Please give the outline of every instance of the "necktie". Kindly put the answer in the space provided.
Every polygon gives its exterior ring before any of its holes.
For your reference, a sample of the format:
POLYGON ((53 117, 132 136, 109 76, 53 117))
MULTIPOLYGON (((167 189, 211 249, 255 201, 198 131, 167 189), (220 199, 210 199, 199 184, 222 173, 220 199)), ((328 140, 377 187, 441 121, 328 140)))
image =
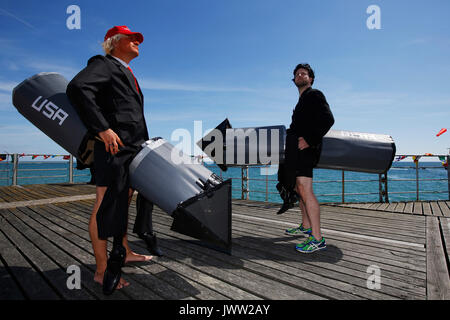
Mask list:
POLYGON ((136 88, 138 93, 140 93, 136 78, 135 77, 130 67, 129 66, 127 67, 129 71, 130 71, 133 76, 136 88))

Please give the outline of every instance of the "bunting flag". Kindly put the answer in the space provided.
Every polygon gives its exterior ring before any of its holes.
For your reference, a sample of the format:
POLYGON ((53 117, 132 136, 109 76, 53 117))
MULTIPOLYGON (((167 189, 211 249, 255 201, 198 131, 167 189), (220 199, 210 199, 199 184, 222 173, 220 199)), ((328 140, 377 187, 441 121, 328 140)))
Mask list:
POLYGON ((0 154, 0 162, 6 160, 7 159, 7 155, 5 154, 0 154))
POLYGON ((44 160, 48 159, 50 156, 51 155, 44 155, 43 158, 44 156, 44 160))
POLYGON ((412 156, 414 163, 416 163, 417 165, 418 162, 421 157, 422 156, 412 156))
POLYGON ((444 156, 440 156, 438 157, 440 161, 445 162, 446 161, 446 157, 444 156))
POLYGON ((429 153, 425 153, 425 156, 433 156, 433 154, 429 153))
POLYGON ((444 168, 448 168, 448 161, 446 160, 447 161, 443 161, 442 164, 444 167, 444 168))
POLYGON ((32 158, 33 160, 39 156, 40 155, 32 155, 32 158))
POLYGON ((436 135, 438 137, 447 131, 447 129, 446 128, 442 128, 436 135))
POLYGON ((69 160, 70 158, 70 156, 63 156, 64 161, 65 160, 69 160))
POLYGON ((395 161, 400 161, 406 158, 408 156, 398 156, 395 161))
POLYGON ((19 158, 22 157, 26 156, 25 155, 25 153, 23 153, 19 155, 19 158))

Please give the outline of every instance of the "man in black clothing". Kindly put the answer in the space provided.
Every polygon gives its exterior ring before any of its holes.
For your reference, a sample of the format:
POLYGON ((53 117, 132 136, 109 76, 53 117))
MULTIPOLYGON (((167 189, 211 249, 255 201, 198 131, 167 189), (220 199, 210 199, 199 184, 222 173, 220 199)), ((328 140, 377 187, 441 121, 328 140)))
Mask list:
POLYGON ((303 234, 309 236, 308 240, 303 243, 296 246, 296 250, 302 253, 309 253, 326 248, 325 239, 321 236, 320 223, 320 209, 318 201, 314 194, 312 182, 313 174, 313 169, 318 163, 321 151, 323 137, 329 130, 334 123, 334 119, 325 97, 322 92, 311 87, 314 82, 315 75, 309 64, 298 64, 294 70, 294 77, 293 81, 297 87, 300 95, 299 100, 294 110, 292 117, 292 122, 287 132, 286 147, 286 166, 293 168, 290 174, 294 173, 295 179, 295 190, 300 197, 300 207, 302 214, 302 222, 299 227, 286 230, 285 233, 290 235, 303 234))

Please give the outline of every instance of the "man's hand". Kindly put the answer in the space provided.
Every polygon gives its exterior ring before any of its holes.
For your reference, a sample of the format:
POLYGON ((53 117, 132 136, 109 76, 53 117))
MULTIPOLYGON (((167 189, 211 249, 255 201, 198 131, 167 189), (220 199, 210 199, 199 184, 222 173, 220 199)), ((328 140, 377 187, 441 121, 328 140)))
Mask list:
POLYGON ((301 150, 303 150, 310 147, 309 145, 303 137, 299 137, 298 140, 298 148, 301 150))
POLYGON ((106 151, 112 153, 110 154, 115 155, 119 150, 119 145, 123 147, 124 147, 124 145, 121 140, 115 132, 111 129, 108 129, 102 132, 99 132, 99 136, 103 141, 105 143, 105 147, 106 151))

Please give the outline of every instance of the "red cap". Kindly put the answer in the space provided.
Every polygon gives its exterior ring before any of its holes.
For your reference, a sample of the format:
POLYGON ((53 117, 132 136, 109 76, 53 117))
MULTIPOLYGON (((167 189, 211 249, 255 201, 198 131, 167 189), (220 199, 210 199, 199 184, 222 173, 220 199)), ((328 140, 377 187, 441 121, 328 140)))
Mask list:
POLYGON ((132 35, 135 34, 138 36, 138 40, 141 44, 142 43, 144 39, 142 34, 138 32, 133 32, 126 26, 114 26, 114 27, 108 30, 105 36, 104 41, 105 41, 109 38, 118 34, 132 35))

